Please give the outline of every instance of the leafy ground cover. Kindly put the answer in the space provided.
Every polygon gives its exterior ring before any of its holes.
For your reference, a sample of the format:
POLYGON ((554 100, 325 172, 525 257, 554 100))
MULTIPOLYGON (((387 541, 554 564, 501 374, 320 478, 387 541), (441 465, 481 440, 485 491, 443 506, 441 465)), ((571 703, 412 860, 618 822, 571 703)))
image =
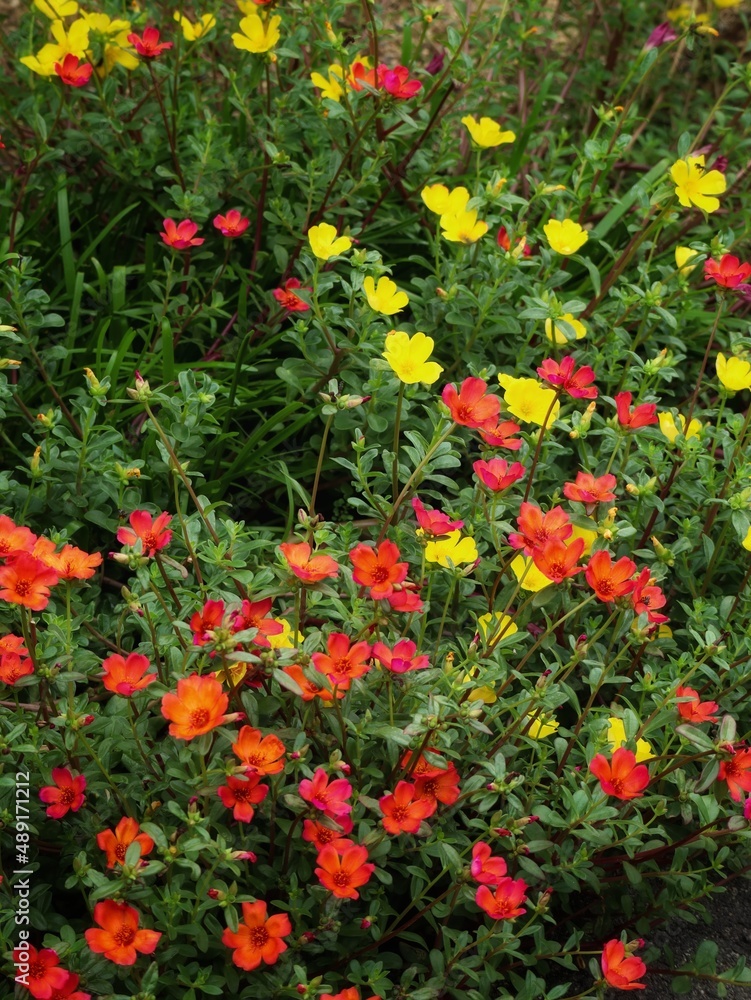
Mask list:
POLYGON ((682 969, 672 969, 655 932, 667 920, 699 921, 706 900, 751 870, 750 634, 751 516, 748 200, 749 118, 748 22, 744 4, 721 0, 656 11, 653 4, 485 3, 453 6, 239 2, 206 7, 39 0, 9 20, 3 39, 0 338, 7 356, 0 361, 0 704, 3 963, 22 996, 61 998, 307 997, 322 1000, 583 997, 667 977, 677 993, 702 980, 719 992, 751 982, 744 960, 722 969, 710 942, 682 969))

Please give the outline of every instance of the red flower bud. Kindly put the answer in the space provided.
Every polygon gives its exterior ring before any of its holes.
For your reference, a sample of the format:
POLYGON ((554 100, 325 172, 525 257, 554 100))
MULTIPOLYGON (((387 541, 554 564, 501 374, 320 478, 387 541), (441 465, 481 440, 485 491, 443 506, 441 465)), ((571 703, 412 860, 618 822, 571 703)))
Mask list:
POLYGON ((372 922, 367 918, 362 918, 360 925, 361 930, 367 930, 372 926, 372 922))
POLYGON ((216 900, 219 896, 219 890, 213 888, 208 890, 207 894, 209 898, 216 900))

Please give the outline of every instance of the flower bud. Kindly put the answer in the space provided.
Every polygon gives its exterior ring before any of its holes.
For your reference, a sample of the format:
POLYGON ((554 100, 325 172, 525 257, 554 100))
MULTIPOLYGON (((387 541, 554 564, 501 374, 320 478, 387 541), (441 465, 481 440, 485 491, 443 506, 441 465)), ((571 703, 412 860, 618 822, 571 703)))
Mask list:
POLYGON ((362 918, 360 925, 360 930, 368 930, 372 925, 372 921, 368 918, 362 918))
POLYGON ((137 370, 135 376, 135 388, 128 387, 126 390, 129 396, 134 399, 141 402, 147 402, 153 394, 151 389, 147 380, 143 379, 137 370))
POLYGON ((17 368, 21 366, 22 362, 17 360, 6 358, 2 358, 4 359, 0 359, 0 370, 3 370, 7 368, 17 368))

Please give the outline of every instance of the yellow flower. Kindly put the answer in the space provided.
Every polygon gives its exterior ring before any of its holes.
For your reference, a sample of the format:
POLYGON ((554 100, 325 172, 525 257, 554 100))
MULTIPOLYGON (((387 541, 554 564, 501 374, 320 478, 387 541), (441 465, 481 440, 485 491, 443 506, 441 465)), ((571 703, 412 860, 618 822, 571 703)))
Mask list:
POLYGON ((532 592, 537 592, 552 584, 552 581, 547 577, 535 566, 532 558, 526 558, 520 554, 513 559, 510 565, 512 571, 520 584, 521 589, 532 592))
POLYGON ((470 198, 469 190, 461 185, 451 191, 443 184, 435 184, 423 188, 421 192, 422 200, 431 212, 439 215, 454 214, 464 210, 470 198))
POLYGON ((494 612, 485 614, 478 618, 478 629, 485 643, 491 643, 501 638, 506 638, 518 632, 518 628, 510 617, 500 612, 494 612))
POLYGON ((750 526, 744 538, 741 543, 743 548, 747 550, 747 551, 751 551, 751 528, 750 526))
MULTIPOLYGON (((482 685, 471 690, 466 700, 469 702, 481 702, 488 705, 495 703, 498 700, 494 689, 487 685, 482 685)), ((472 683, 476 680, 470 673, 466 673, 463 679, 464 684, 472 683)))
POLYGON ((686 439, 699 436, 702 425, 700 421, 692 419, 686 431, 685 425, 685 419, 682 414, 678 414, 678 423, 677 425, 673 414, 668 411, 658 413, 659 426, 661 433, 673 444, 679 434, 684 434, 686 439))
POLYGON ((713 196, 725 192, 726 188, 725 176, 719 170, 704 171, 705 157, 701 156, 691 156, 676 161, 670 168, 670 175, 675 185, 675 191, 681 205, 685 207, 695 206, 709 213, 716 211, 720 205, 719 199, 713 196))
POLYGON ((417 332, 411 337, 407 332, 394 330, 387 334, 383 356, 399 379, 406 384, 415 384, 420 382, 431 385, 438 379, 443 369, 438 363, 428 360, 434 348, 434 340, 421 332, 417 332))
POLYGON ((473 538, 469 536, 461 537, 461 532, 457 530, 448 533, 445 538, 428 542, 425 551, 425 557, 428 562, 435 562, 447 568, 457 567, 463 564, 473 564, 478 558, 478 552, 473 538))
POLYGON ((235 688, 241 683, 247 672, 249 666, 247 663, 239 662, 230 665, 214 673, 213 676, 221 682, 226 684, 231 688, 235 688))
POLYGON ((598 535, 597 527, 594 521, 589 521, 593 525, 592 529, 581 527, 576 524, 572 525, 573 530, 571 536, 564 542, 568 546, 578 538, 582 538, 585 542, 585 546, 582 552, 582 556, 586 556, 590 553, 592 546, 598 535))
POLYGON ((369 305, 375 311, 387 315, 392 315, 402 310, 409 302, 409 297, 405 292, 399 291, 395 282, 385 276, 379 278, 377 287, 372 276, 368 276, 364 279, 363 286, 369 305))
MULTIPOLYGON (((502 373, 498 375, 498 381, 505 391, 504 396, 506 407, 510 413, 526 422, 534 423, 542 426, 556 396, 556 390, 544 386, 536 380, 531 378, 518 378, 502 373)), ((546 426, 550 426, 557 419, 561 404, 556 400, 548 417, 546 426)))
MULTIPOLYGON (((612 751, 624 746, 627 742, 624 724, 620 718, 612 717, 609 720, 609 727, 607 733, 607 737, 609 746, 612 751)), ((635 756, 636 762, 652 759, 654 755, 652 748, 648 741, 643 739, 639 739, 636 744, 636 749, 635 756)))
POLYGON ((500 125, 489 117, 483 117, 478 121, 472 116, 467 115, 460 120, 466 126, 474 142, 479 146, 485 148, 496 147, 500 145, 514 142, 516 138, 514 131, 502 131, 500 125))
POLYGON ((485 222, 477 220, 477 210, 463 210, 455 213, 445 214, 440 217, 440 224, 443 237, 451 242, 460 242, 464 244, 472 244, 488 232, 488 227, 485 222))
MULTIPOLYGON (((121 19, 111 20, 107 14, 101 13, 89 13, 81 11, 81 16, 95 36, 99 35, 104 44, 103 47, 102 64, 97 67, 97 72, 100 77, 109 73, 117 63, 128 70, 135 69, 139 63, 135 50, 128 40, 128 36, 131 32, 131 22, 121 19)), ((87 57, 92 64, 95 57, 93 51, 87 51, 87 57)))
POLYGON ((216 24, 216 19, 214 15, 209 13, 200 16, 199 21, 194 24, 186 17, 182 15, 179 11, 174 11, 174 20, 180 24, 186 41, 192 42, 206 35, 216 24))
POLYGON ((735 7, 741 4, 742 0, 714 0, 715 6, 722 9, 735 7))
POLYGON ((550 247, 556 252, 563 255, 571 255, 581 248, 588 240, 588 234, 581 225, 569 219, 561 221, 552 219, 543 228, 550 247))
POLYGON ((280 15, 275 15, 265 22, 257 14, 253 13, 241 19, 239 26, 241 33, 232 33, 232 40, 236 48, 254 53, 262 53, 271 50, 276 44, 280 37, 279 26, 281 19, 280 15))
POLYGON ((699 256, 700 252, 684 246, 677 246, 675 250, 675 259, 676 265, 682 275, 686 276, 692 272, 696 264, 686 265, 691 258, 699 256))
POLYGON ((287 619, 279 618, 274 620, 283 626, 283 632, 276 634, 267 636, 270 645, 272 649, 282 649, 297 648, 303 643, 303 635, 298 631, 295 638, 292 633, 292 629, 287 619))
POLYGON ((719 380, 726 389, 735 392, 751 388, 751 364, 746 360, 733 356, 726 359, 722 353, 718 353, 716 361, 716 369, 719 380))
POLYGON ((526 734, 533 739, 540 739, 552 734, 559 728, 559 723, 552 717, 541 714, 532 722, 526 734))
POLYGON ((62 63, 67 54, 72 54, 81 59, 85 57, 89 34, 89 27, 84 19, 80 18, 72 23, 67 33, 61 20, 52 21, 50 29, 57 43, 45 44, 35 56, 21 57, 20 62, 39 75, 46 76, 55 76, 55 62, 62 63))
POLYGON ((321 98, 328 99, 338 102, 345 93, 345 89, 343 85, 344 73, 343 67, 339 64, 330 64, 328 68, 328 80, 319 73, 315 72, 310 74, 312 84, 321 91, 321 98))
POLYGON ((74 0, 34 0, 34 6, 52 21, 75 15, 78 11, 78 3, 74 0))
POLYGON ((683 24, 692 21, 696 24, 701 24, 706 23, 709 19, 709 15, 705 13, 697 14, 694 10, 692 5, 688 3, 681 3, 680 5, 667 11, 666 16, 671 22, 683 24))
POLYGON ((352 239, 344 236, 338 237, 336 228, 332 225, 324 223, 309 228, 308 237, 311 249, 318 259, 326 261, 333 257, 347 252, 352 247, 352 239))
MULTIPOLYGON (((574 338, 568 337, 562 327, 556 322, 554 327, 552 319, 545 319, 545 333, 548 340, 562 346, 574 338)), ((584 323, 574 318, 573 314, 569 313, 565 313, 559 317, 560 321, 569 325, 575 330, 575 340, 583 339, 587 333, 587 329, 584 323)))

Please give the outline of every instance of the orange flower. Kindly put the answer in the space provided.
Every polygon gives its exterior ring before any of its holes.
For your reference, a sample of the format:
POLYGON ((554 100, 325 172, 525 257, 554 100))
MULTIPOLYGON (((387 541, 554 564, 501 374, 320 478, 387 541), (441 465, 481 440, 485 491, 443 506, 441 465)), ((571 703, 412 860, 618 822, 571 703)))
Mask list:
POLYGON ((241 607, 229 616, 233 633, 253 628, 257 629, 257 633, 250 642, 257 646, 267 648, 272 648, 267 636, 282 634, 283 626, 272 617, 266 617, 272 606, 272 598, 267 598, 260 601, 243 600, 241 607))
MULTIPOLYGON (((356 987, 349 987, 334 995, 327 993, 321 995, 319 1000, 361 1000, 360 990, 356 987)), ((368 1000, 381 1000, 381 998, 374 995, 366 999, 368 1000)))
POLYGON ((528 887, 523 879, 514 880, 510 877, 500 878, 493 891, 486 885, 480 885, 476 892, 475 899, 476 904, 480 907, 494 920, 508 920, 524 914, 525 910, 521 905, 527 898, 525 891, 528 887))
POLYGON ((232 744, 232 750, 244 765, 249 772, 256 772, 262 775, 270 775, 280 773, 285 767, 283 758, 287 750, 284 744, 274 733, 263 737, 260 731, 245 724, 240 730, 237 741, 232 744))
POLYGON ((543 514, 541 508, 534 504, 526 501, 521 504, 517 523, 520 533, 511 533, 507 539, 514 549, 523 549, 525 555, 531 557, 536 549, 541 548, 545 542, 552 538, 564 541, 570 537, 573 531, 573 527, 570 523, 568 514, 559 506, 554 507, 549 511, 543 514))
POLYGON ((577 566, 578 561, 582 554, 586 544, 584 538, 577 538, 568 545, 555 537, 545 542, 542 547, 534 550, 533 557, 534 564, 543 574, 556 583, 560 584, 565 579, 581 572, 582 568, 577 566))
POLYGON ((22 605, 36 611, 42 610, 47 606, 50 595, 50 588, 58 584, 58 575, 42 562, 25 551, 16 556, 11 563, 0 568, 0 598, 10 603, 22 605))
POLYGON ((333 846, 327 845, 320 852, 317 859, 319 867, 315 867, 315 873, 324 887, 330 890, 335 897, 342 899, 359 899, 357 888, 367 883, 375 869, 375 865, 367 862, 368 852, 365 847, 357 845, 346 848, 340 855, 333 846))
POLYGON ((104 687, 111 692, 130 698, 135 692, 142 690, 150 684, 157 680, 157 674, 146 674, 151 664, 147 656, 131 652, 126 658, 119 654, 114 654, 104 660, 102 666, 104 671, 103 678, 104 687))
POLYGON ((497 427, 500 410, 500 400, 498 396, 486 395, 487 383, 482 379, 475 377, 469 377, 462 382, 458 392, 453 383, 446 385, 442 393, 442 400, 449 409, 452 420, 463 426, 491 431, 497 427))
POLYGON ((377 549, 365 544, 358 544, 349 553, 349 557, 355 568, 353 574, 353 581, 362 586, 370 587, 370 597, 374 600, 388 599, 394 592, 394 585, 402 583, 406 578, 409 567, 408 562, 399 562, 400 552, 396 544, 388 540, 384 540, 377 549))
POLYGON ((283 543, 279 547, 294 575, 305 583, 315 583, 327 578, 332 578, 337 576, 339 572, 339 567, 335 560, 327 555, 321 554, 311 555, 312 550, 308 543, 302 542, 300 543, 283 543))
POLYGON ((624 990, 645 989, 645 984, 634 982, 646 973, 646 966, 642 960, 632 955, 627 956, 624 944, 618 938, 609 941, 604 945, 601 960, 602 971, 607 982, 612 986, 618 989, 624 990))
POLYGON ((10 686, 14 685, 22 677, 30 675, 34 673, 34 669, 32 660, 27 658, 23 660, 17 653, 5 653, 0 658, 0 682, 10 686))
MULTIPOLYGON (((410 769, 410 773, 413 777, 418 778, 422 777, 429 778, 440 776, 441 774, 445 773, 445 769, 430 763, 422 753, 411 768, 409 767, 413 756, 413 751, 407 749, 400 762, 401 769, 410 769)), ((430 749, 431 754, 438 755, 440 752, 430 749)))
POLYGON ((269 790, 268 786, 259 784, 263 776, 257 772, 252 772, 245 778, 231 777, 227 778, 227 785, 218 788, 217 792, 223 804, 229 809, 233 809, 233 818, 241 822, 250 823, 255 815, 252 805, 260 803, 266 796, 269 790))
POLYGON ((139 844, 141 849, 141 860, 154 849, 154 841, 146 833, 139 833, 139 825, 137 821, 129 817, 123 817, 118 823, 114 831, 106 830, 99 833, 96 838, 99 848, 107 853, 107 867, 112 868, 119 864, 123 867, 128 847, 134 842, 139 844))
POLYGON ((321 821, 306 819, 303 823, 303 831, 302 836, 304 840, 313 844, 319 852, 328 844, 340 852, 354 844, 345 835, 353 830, 353 822, 348 816, 341 816, 335 821, 328 817, 328 821, 337 824, 340 830, 324 825, 321 821))
POLYGON ((743 797, 743 792, 751 792, 751 748, 741 750, 733 750, 731 759, 721 761, 717 779, 727 781, 730 798, 739 803, 743 797))
POLYGON ((189 740, 208 732, 231 718, 223 714, 228 706, 228 696, 223 692, 221 683, 213 678, 194 674, 177 682, 177 693, 168 693, 163 696, 161 706, 161 714, 172 723, 169 728, 169 734, 178 739, 189 740))
POLYGON ((599 503, 612 501, 616 495, 612 490, 616 483, 616 477, 610 473, 596 478, 590 473, 578 472, 574 483, 566 483, 563 490, 564 496, 573 501, 584 503, 589 514, 599 503))
POLYGON ((26 527, 16 525, 11 518, 5 515, 0 515, 0 558, 4 559, 22 552, 31 552, 38 538, 26 527))
POLYGON ((459 775, 453 763, 449 763, 447 769, 435 772, 431 774, 418 777, 416 783, 416 796, 432 800, 433 806, 431 813, 435 811, 438 802, 449 805, 453 804, 459 797, 460 792, 459 783, 459 775))
POLYGON ((8 653, 14 653, 20 656, 24 656, 28 655, 28 649, 23 646, 24 638, 11 634, 7 634, 0 637, 0 655, 8 653))
POLYGON ((626 556, 622 557, 613 564, 610 552, 606 550, 600 550, 593 554, 586 568, 585 575, 587 582, 601 601, 611 603, 618 597, 629 594, 634 588, 635 583, 631 578, 636 571, 636 564, 626 556))
POLYGON ((497 856, 493 856, 491 846, 485 842, 480 841, 473 846, 471 867, 470 869, 472 877, 481 884, 498 885, 502 879, 507 876, 507 865, 504 859, 497 856))
POLYGON ((282 938, 292 933, 292 928, 289 918, 286 914, 275 914, 267 918, 267 905, 263 900, 252 903, 242 902, 243 920, 236 933, 226 927, 222 936, 222 943, 233 950, 232 960, 235 965, 247 971, 255 969, 263 962, 268 965, 274 964, 287 947, 282 938))
POLYGON ((410 782, 400 781, 396 786, 394 793, 379 798, 379 805, 383 814, 382 825, 387 832, 395 835, 403 832, 410 833, 417 833, 423 820, 434 812, 435 808, 431 799, 416 796, 416 786, 410 782))
MULTIPOLYGON (((295 682, 301 690, 301 696, 304 701, 310 701, 319 696, 322 701, 333 701, 334 692, 318 686, 306 677, 301 666, 296 663, 287 667, 282 671, 295 682)), ((349 681, 345 684, 339 685, 334 689, 338 699, 344 698, 349 686, 349 681)))
POLYGON ((636 764, 635 754, 624 747, 619 747, 613 754, 611 762, 602 754, 597 754, 590 763, 589 769, 598 779, 604 793, 625 801, 642 796, 649 782, 649 774, 647 766, 643 764, 636 764))
POLYGON ((40 559, 58 574, 59 578, 64 580, 83 579, 89 579, 95 575, 96 569, 102 562, 102 557, 101 553, 90 554, 67 543, 59 553, 51 553, 47 555, 40 555, 40 559))
POLYGON ((154 520, 150 513, 144 510, 136 510, 131 513, 129 520, 132 530, 123 526, 117 530, 117 539, 122 545, 135 546, 139 538, 142 545, 142 554, 148 557, 154 556, 159 551, 168 545, 172 537, 172 532, 167 529, 173 517, 165 512, 160 513, 154 520))
POLYGON ((47 816, 54 819, 60 819, 70 811, 76 812, 83 806, 85 799, 86 778, 82 775, 73 775, 68 768, 53 768, 51 774, 53 785, 42 787, 39 792, 39 796, 42 802, 48 805, 46 812, 47 816))
POLYGON ((716 723, 719 719, 711 713, 718 711, 719 705, 714 701, 701 702, 699 693, 695 689, 678 685, 676 692, 676 698, 689 698, 690 700, 678 702, 677 706, 680 716, 687 721, 697 723, 711 722, 716 723))
MULTIPOLYGON (((38 951, 33 945, 25 945, 24 949, 19 948, 14 950, 14 961, 17 965, 21 965, 20 954, 28 951, 28 962, 29 967, 27 988, 32 997, 42 1000, 49 1000, 57 990, 61 989, 67 981, 69 973, 65 970, 59 967, 59 957, 56 951, 52 949, 42 949, 38 951)), ((22 963, 27 964, 25 956, 22 963)))
POLYGON ((97 904, 94 909, 94 920, 100 927, 85 930, 84 935, 90 949, 118 965, 129 966, 135 964, 138 952, 149 955, 153 953, 162 935, 158 931, 138 929, 139 913, 123 901, 106 900, 97 904))
POLYGON ((194 613, 190 620, 190 628, 194 634, 193 645, 205 646, 214 640, 211 634, 222 625, 225 607, 224 601, 208 599, 204 604, 201 610, 194 613))
POLYGON ((327 676, 332 685, 350 684, 352 680, 365 674, 370 668, 371 646, 366 641, 358 642, 351 646, 349 638, 341 633, 332 633, 328 638, 327 643, 328 655, 321 653, 312 653, 312 659, 317 671, 327 676))

